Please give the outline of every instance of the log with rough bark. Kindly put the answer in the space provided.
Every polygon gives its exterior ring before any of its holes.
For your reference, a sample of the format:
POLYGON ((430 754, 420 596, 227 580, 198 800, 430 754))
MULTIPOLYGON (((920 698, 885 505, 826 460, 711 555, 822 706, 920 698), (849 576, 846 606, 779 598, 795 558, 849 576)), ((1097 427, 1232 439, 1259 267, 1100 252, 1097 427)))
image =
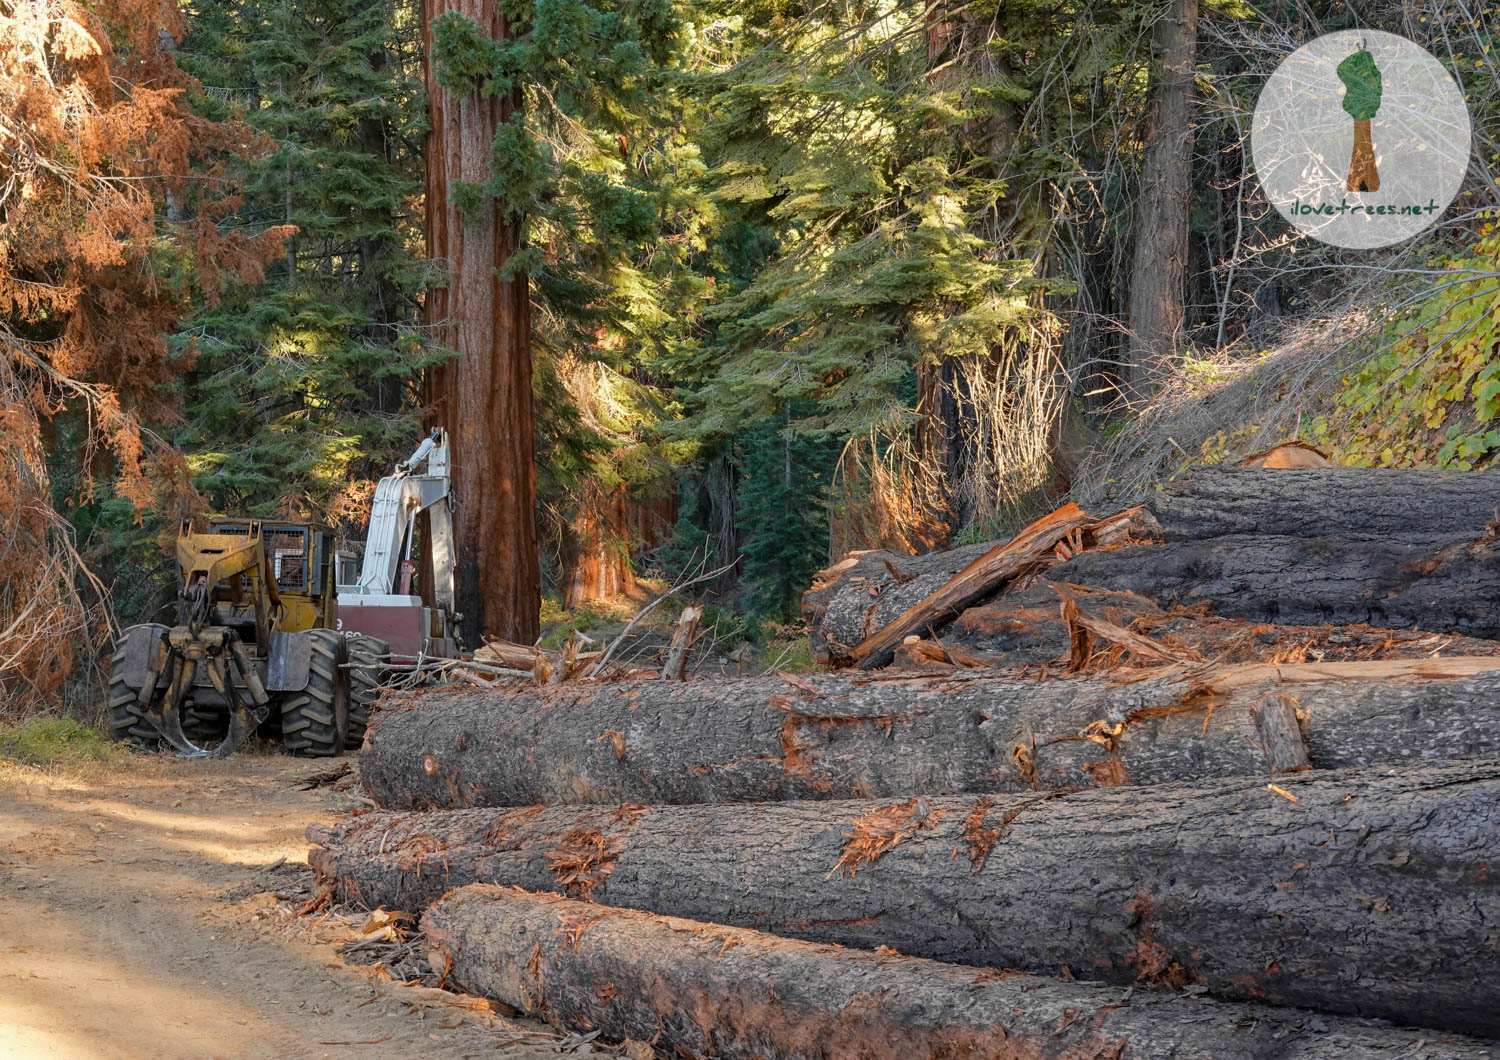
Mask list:
POLYGON ((1500 962, 1494 928, 1500 909, 1500 761, 1287 774, 1270 784, 1262 780, 973 797, 604 808, 544 807, 416 813, 373 811, 330 827, 310 826, 310 861, 331 896, 372 906, 422 910, 453 888, 478 881, 560 893, 608 904, 865 948, 885 946, 913 956, 1123 983, 1194 987, 1231 1000, 1257 1000, 1482 1035, 1500 1034, 1500 1008, 1493 1003, 1500 962))
POLYGON ((333 898, 417 911, 465 883, 496 883, 840 945, 889 948, 918 957, 1120 982, 1199 988, 1230 1000, 1256 1000, 1482 1035, 1500 1034, 1500 1008, 1493 1004, 1500 959, 1493 937, 1500 902, 1500 761, 1280 775, 1273 785, 1263 780, 1004 795, 688 807, 540 808, 408 814, 373 811, 330 828, 312 825, 309 861, 333 898))
POLYGON ((1478 535, 1429 532, 1426 536, 1364 540, 1259 535, 1242 535, 1082 554, 1049 570, 1048 578, 1104 589, 1133 592, 1166 607, 1206 605, 1212 613, 1226 617, 1287 624, 1363 624, 1500 639, 1500 548, 1487 530, 1478 535))
POLYGON ((1348 1018, 1318 1016, 1304 1011, 1217 1002, 1165 992, 1071 982, 786 939, 754 931, 627 910, 481 884, 452 891, 421 919, 431 964, 456 985, 572 1031, 598 1030, 605 1041, 652 1041, 659 1050, 736 1060, 824 1060, 828 1056, 899 1057, 903 1060, 1134 1057, 1240 1060, 1381 1056, 1474 1057, 1492 1055, 1482 1042, 1348 1018))
POLYGON ((1322 768, 1445 758, 1500 756, 1500 731, 1490 707, 1500 698, 1500 657, 1154 671, 1143 679, 1122 684, 1118 675, 1040 681, 974 671, 945 677, 824 675, 673 682, 575 683, 549 688, 514 684, 487 689, 457 688, 415 696, 408 707, 379 713, 361 756, 361 781, 378 806, 403 809, 584 803, 673 803, 852 798, 1138 784, 1237 775, 1268 776, 1275 768, 1251 710, 1273 695, 1296 704, 1312 765, 1322 768))
MULTIPOLYGON (((934 640, 922 641, 922 647, 904 647, 896 663, 923 662, 918 668, 933 669, 941 661, 956 665, 1002 667, 1050 665, 1070 658, 1078 631, 1064 616, 1060 593, 1071 595, 1080 621, 1099 620, 1147 637, 1164 650, 1179 657, 1209 659, 1225 665, 1261 662, 1350 661, 1500 654, 1500 641, 1408 630, 1391 630, 1361 624, 1307 626, 1234 619, 1208 614, 1205 605, 1164 609, 1137 593, 1084 587, 1042 580, 965 611, 934 640)), ((1091 637, 1087 670, 1148 662, 1119 640, 1106 635, 1091 637)))
MULTIPOLYGON (((1140 504, 1157 525, 1157 537, 1167 544, 1234 536, 1320 539, 1345 560, 1361 555, 1355 542, 1401 539, 1419 554, 1423 545, 1438 537, 1471 545, 1494 537, 1489 527, 1500 515, 1500 470, 1470 473, 1394 470, 1336 469, 1265 470, 1198 467, 1168 489, 1140 498, 1124 498, 1140 504)), ((819 574, 802 602, 814 653, 823 661, 848 662, 860 643, 927 598, 995 544, 987 543, 916 557, 883 551, 853 553, 819 574)), ((1133 551, 1131 563, 1154 564, 1157 558, 1133 551)), ((1082 579, 1059 568, 1050 577, 1078 582, 1082 579)), ((1421 628, 1445 628, 1435 621, 1421 628)))

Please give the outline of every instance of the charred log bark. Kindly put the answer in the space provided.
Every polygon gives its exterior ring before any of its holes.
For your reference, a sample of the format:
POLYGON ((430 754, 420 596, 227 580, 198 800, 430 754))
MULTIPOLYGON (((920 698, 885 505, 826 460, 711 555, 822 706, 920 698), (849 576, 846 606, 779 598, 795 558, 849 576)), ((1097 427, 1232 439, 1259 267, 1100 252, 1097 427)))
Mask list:
MULTIPOLYGON (((1008 610, 1046 608, 1045 581, 1134 594, 1163 609, 1202 606, 1217 616, 1288 625, 1353 624, 1500 639, 1500 550, 1479 536, 1451 535, 1367 540, 1249 535, 1086 552, 1041 574, 1042 590, 1014 603, 1004 594, 967 619, 961 613, 954 626, 933 625, 932 632, 945 637, 952 628, 966 647, 983 646, 965 630, 986 626, 1006 629, 1008 610)), ((816 589, 803 600, 813 646, 828 662, 850 661, 855 653, 843 638, 861 633, 867 620, 877 620, 904 600, 909 583, 879 590, 891 603, 869 596, 871 553, 860 557, 837 585, 816 589), (817 593, 819 603, 810 609, 807 601, 817 593), (848 574, 863 567, 866 575, 848 574)), ((1055 657, 1045 628, 1033 647, 1020 640, 1021 653, 1004 659, 1008 663, 1043 662, 1055 657)), ((1017 632, 1024 632, 1028 615, 1022 614, 1017 632)))
POLYGON ((1500 1033, 1492 986, 1500 975, 1500 950, 1492 945, 1500 893, 1500 761, 1290 774, 1270 786, 1259 780, 1021 795, 814 803, 456 811, 418 815, 372 811, 330 829, 312 826, 310 862, 332 894, 350 901, 417 911, 467 882, 487 882, 562 892, 608 904, 749 927, 803 939, 872 948, 884 945, 913 956, 1127 983, 1198 987, 1228 999, 1265 1001, 1485 1035, 1500 1033))
POLYGON ((474 884, 449 894, 421 920, 433 968, 445 969, 449 982, 571 1030, 598 1030, 605 1040, 640 1039, 683 1055, 752 1060, 822 1060, 830 1056, 898 1056, 906 1060, 960 1056, 978 1060, 1056 1057, 1190 1057, 1235 1060, 1419 1054, 1477 1058, 1491 1054, 1479 1043, 1387 1026, 1262 1006, 1229 1005, 1157 991, 1129 990, 796 941, 742 929, 602 907, 553 896, 474 884))
POLYGON ((1312 765, 1320 768, 1500 755, 1500 730, 1486 706, 1500 700, 1500 658, 1236 668, 1164 675, 1123 684, 1113 677, 1043 681, 971 673, 936 679, 910 676, 878 679, 823 675, 795 679, 755 678, 690 682, 589 683, 433 692, 417 697, 409 708, 378 714, 361 759, 362 783, 378 805, 403 809, 595 803, 684 803, 853 798, 1054 789, 1238 776, 1269 776, 1274 770, 1251 710, 1271 695, 1295 702, 1312 765))
POLYGON ((1184 481, 1141 503, 1157 518, 1165 541, 1186 541, 1241 534, 1316 537, 1340 536, 1365 539, 1421 535, 1434 532, 1481 536, 1500 515, 1500 470, 1461 472, 1395 469, 1297 469, 1293 471, 1198 467, 1184 481))

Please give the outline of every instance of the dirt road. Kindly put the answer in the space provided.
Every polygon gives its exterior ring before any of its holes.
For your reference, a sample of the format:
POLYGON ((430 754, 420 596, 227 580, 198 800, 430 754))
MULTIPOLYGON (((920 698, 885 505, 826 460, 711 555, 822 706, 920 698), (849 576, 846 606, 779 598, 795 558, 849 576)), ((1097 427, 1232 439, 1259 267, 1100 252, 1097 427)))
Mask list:
MULTIPOLYGON (((310 885, 303 831, 313 821, 329 821, 353 803, 349 791, 298 791, 297 782, 330 764, 261 753, 215 763, 150 756, 48 772, 0 764, 0 1058, 165 1058, 354 1057, 361 1058, 554 1056, 572 1044, 540 1024, 515 1022, 449 1005, 433 992, 403 987, 339 957, 338 942, 354 937, 353 917, 296 918, 294 910, 310 885)), ((580 1042, 570 1055, 600 1055, 594 1046, 580 1042)))

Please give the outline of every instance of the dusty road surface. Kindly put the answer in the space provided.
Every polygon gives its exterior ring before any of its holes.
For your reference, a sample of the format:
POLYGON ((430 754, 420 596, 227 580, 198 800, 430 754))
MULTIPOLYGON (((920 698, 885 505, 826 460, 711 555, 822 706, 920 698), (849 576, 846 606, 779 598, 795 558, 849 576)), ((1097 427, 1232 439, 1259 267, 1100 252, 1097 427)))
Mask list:
POLYGON ((303 830, 355 805, 347 777, 343 789, 298 790, 298 781, 349 760, 300 760, 262 751, 221 762, 189 761, 154 755, 46 770, 0 764, 0 1059, 354 1057, 370 1060, 415 1057, 519 1057, 600 1055, 605 1050, 532 1024, 470 1010, 432 989, 405 987, 372 969, 345 962, 339 950, 370 925, 347 911, 300 918, 295 913, 311 889, 303 830))

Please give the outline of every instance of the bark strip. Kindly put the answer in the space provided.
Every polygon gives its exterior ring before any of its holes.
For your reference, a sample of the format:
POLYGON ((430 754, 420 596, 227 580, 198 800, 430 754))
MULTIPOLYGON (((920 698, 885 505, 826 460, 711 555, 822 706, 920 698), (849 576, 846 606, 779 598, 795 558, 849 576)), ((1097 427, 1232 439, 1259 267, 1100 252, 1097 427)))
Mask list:
POLYGON ((597 1030, 608 1042, 632 1038, 680 1055, 742 1060, 823 1060, 830 1056, 900 1057, 904 1060, 1013 1060, 1047 1057, 1192 1057, 1243 1060, 1385 1055, 1477 1057, 1491 1055, 1481 1043, 1365 1021, 1255 1005, 1226 1004, 1151 990, 1130 990, 797 941, 738 928, 616 909, 507 888, 471 884, 446 896, 422 917, 431 965, 445 971, 449 982, 571 1031, 597 1030))
POLYGON ((672 682, 569 683, 549 688, 517 683, 497 689, 455 689, 416 696, 408 707, 379 713, 361 756, 361 782, 378 806, 402 809, 585 803, 682 803, 851 798, 1050 789, 1270 774, 1278 768, 1250 710, 1270 694, 1286 699, 1301 713, 1310 762, 1321 769, 1439 758, 1500 757, 1500 729, 1487 705, 1500 701, 1500 657, 1160 670, 1125 684, 1119 674, 1043 681, 978 671, 942 676, 817 675, 672 682))
POLYGON ((1156 986, 1194 986, 1230 1000, 1257 1000, 1483 1035, 1500 1034, 1492 986, 1500 977, 1500 951, 1493 944, 1500 900, 1500 761, 1283 775, 1272 791, 1263 780, 973 797, 604 809, 563 807, 414 814, 370 812, 330 828, 310 827, 310 862, 332 895, 372 906, 422 910, 455 886, 483 882, 570 893, 607 904, 749 927, 782 935, 964 963, 1156 986))

